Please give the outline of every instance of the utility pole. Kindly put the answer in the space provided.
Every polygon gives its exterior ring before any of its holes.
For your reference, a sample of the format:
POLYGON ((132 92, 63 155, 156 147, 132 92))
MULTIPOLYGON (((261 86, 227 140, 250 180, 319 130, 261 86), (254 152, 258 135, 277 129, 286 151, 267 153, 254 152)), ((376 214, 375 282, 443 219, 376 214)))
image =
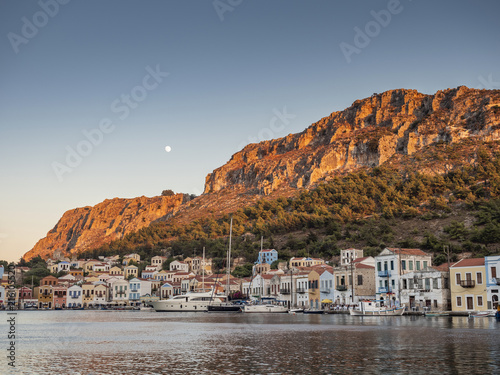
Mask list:
POLYGON ((351 273, 351 304, 354 304, 354 284, 353 263, 354 257, 355 256, 351 255, 350 263, 351 273))

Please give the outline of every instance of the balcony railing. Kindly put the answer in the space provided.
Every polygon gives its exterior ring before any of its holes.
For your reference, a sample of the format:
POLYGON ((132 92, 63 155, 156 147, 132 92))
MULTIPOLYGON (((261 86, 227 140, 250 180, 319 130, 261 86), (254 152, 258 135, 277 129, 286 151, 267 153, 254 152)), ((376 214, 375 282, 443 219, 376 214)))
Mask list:
POLYGON ((320 291, 320 293, 322 293, 326 294, 330 293, 330 288, 321 288, 320 291))
POLYGON ((492 283, 498 285, 500 285, 500 278, 492 278, 492 283))
POLYGON ((471 288, 475 287, 475 281, 473 280, 460 280, 460 286, 464 288, 471 288))
POLYGON ((281 288, 280 293, 284 295, 289 294, 291 293, 290 289, 282 289, 281 288))
POLYGON ((303 288, 297 288, 297 293, 298 293, 302 294, 307 292, 307 289, 303 288))
POLYGON ((345 291, 347 290, 347 286, 345 285, 337 285, 336 288, 338 291, 345 291))
POLYGON ((384 270, 382 271, 378 271, 378 276, 381 277, 389 277, 390 275, 390 271, 388 270, 384 270))

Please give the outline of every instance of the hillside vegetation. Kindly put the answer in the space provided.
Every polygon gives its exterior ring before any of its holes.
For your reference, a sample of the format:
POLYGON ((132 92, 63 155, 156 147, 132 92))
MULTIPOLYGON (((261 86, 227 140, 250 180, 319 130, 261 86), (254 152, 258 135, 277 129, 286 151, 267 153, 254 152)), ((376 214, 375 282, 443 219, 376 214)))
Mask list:
POLYGON ((435 253, 435 264, 443 263, 446 259, 442 249, 448 245, 454 259, 463 252, 481 256, 500 252, 500 157, 498 141, 470 148, 472 142, 432 147, 433 160, 445 164, 455 157, 469 160, 467 164, 455 165, 448 173, 431 175, 417 172, 420 156, 415 156, 401 161, 336 177, 312 190, 303 190, 294 198, 261 199, 254 205, 242 207, 230 215, 206 217, 184 225, 176 224, 175 218, 150 225, 121 239, 84 253, 87 257, 137 251, 145 260, 166 248, 171 255, 201 255, 201 247, 206 247, 207 256, 219 259, 225 258, 230 217, 233 216, 233 253, 235 257, 243 257, 249 262, 255 261, 260 247, 260 237, 264 237, 264 246, 276 248, 284 260, 292 256, 311 256, 329 259, 338 255, 341 248, 351 247, 364 248, 367 255, 375 255, 385 246, 416 247, 435 253))

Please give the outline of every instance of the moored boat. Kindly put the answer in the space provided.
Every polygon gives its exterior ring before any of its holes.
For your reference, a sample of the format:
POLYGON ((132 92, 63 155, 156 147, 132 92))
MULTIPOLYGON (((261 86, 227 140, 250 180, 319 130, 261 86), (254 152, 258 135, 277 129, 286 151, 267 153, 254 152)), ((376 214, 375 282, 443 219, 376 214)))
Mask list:
POLYGON ((259 302, 243 306, 243 312, 248 313, 288 313, 288 308, 278 303, 278 301, 274 298, 262 298, 259 302))
POLYGON ((400 307, 382 306, 376 301, 361 301, 359 305, 359 309, 350 309, 349 311, 350 315, 355 316, 402 316, 405 310, 405 307, 400 307))
POLYGON ((211 292, 189 292, 185 294, 176 296, 166 300, 153 301, 149 303, 157 312, 191 312, 208 311, 208 306, 218 306, 227 303, 226 296, 215 294, 211 292))

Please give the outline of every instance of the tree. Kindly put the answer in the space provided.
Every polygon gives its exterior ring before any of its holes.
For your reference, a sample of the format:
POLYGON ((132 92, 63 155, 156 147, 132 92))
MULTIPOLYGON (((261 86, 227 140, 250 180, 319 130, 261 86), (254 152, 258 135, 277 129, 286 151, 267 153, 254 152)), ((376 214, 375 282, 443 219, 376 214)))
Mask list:
POLYGON ((281 260, 276 260, 272 262, 271 265, 271 269, 278 269, 278 265, 280 261, 281 260))
POLYGON ((168 190, 163 190, 161 194, 163 196, 171 196, 175 195, 174 191, 170 189, 166 189, 168 190))

